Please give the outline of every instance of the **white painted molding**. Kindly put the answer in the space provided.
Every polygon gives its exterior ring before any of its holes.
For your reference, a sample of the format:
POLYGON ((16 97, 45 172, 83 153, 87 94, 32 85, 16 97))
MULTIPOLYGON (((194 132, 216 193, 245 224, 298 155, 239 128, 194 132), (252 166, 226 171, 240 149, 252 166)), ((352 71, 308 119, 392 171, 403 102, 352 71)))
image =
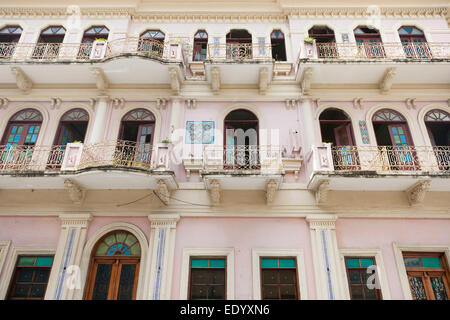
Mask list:
POLYGON ((11 242, 10 240, 8 241, 0 241, 0 276, 1 276, 4 263, 5 263, 6 259, 9 250, 10 244, 11 246, 11 242))

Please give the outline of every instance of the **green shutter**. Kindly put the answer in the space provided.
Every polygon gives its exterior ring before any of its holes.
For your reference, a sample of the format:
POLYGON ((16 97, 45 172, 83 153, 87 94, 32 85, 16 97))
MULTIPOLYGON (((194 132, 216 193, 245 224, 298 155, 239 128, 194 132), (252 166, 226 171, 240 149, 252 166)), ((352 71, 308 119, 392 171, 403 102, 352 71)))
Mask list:
POLYGON ((420 259, 422 259, 423 268, 424 267, 442 267, 440 259, 437 257, 425 257, 420 259))
POLYGON ((261 266, 264 268, 277 268, 278 266, 278 259, 263 258, 262 260, 261 258, 261 266))
POLYGON ((36 266, 51 266, 53 261, 53 257, 37 257, 36 266))

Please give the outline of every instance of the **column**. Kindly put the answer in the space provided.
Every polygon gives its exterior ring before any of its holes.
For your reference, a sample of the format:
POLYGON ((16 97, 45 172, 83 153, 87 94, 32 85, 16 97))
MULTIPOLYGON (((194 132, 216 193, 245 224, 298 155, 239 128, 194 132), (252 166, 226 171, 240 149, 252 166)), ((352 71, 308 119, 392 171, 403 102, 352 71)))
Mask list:
POLYGON ((183 137, 183 131, 177 132, 177 129, 180 129, 179 122, 180 122, 180 118, 182 111, 182 100, 178 98, 173 98, 172 100, 170 114, 168 138, 174 143, 177 141, 175 141, 179 136, 183 137))
POLYGON ((106 119, 108 112, 108 108, 109 96, 101 96, 97 97, 97 101, 95 109, 95 113, 93 127, 89 141, 89 145, 90 144, 103 141, 105 130, 106 119))
POLYGON ((339 250, 337 246, 335 227, 336 215, 317 214, 305 217, 310 227, 313 261, 315 276, 317 299, 326 300, 336 300, 345 299, 344 285, 340 276, 341 272, 341 266, 339 260, 339 250))
POLYGON ((178 214, 153 214, 148 216, 151 223, 151 231, 149 243, 150 252, 149 256, 150 262, 146 265, 150 266, 149 278, 146 282, 149 286, 146 291, 148 295, 147 299, 154 300, 169 300, 171 297, 171 291, 173 272, 173 265, 175 246, 176 225, 180 218, 178 214))
POLYGON ((83 250, 85 244, 88 224, 92 218, 91 214, 81 213, 74 213, 70 214, 60 214, 61 226, 61 231, 55 256, 52 268, 56 271, 52 273, 54 277, 49 279, 48 287, 46 292, 45 299, 52 300, 72 300, 76 290, 81 290, 81 278, 81 274, 79 268, 83 250))
POLYGON ((305 98, 300 99, 301 107, 301 118, 303 126, 303 133, 306 155, 311 151, 311 146, 321 142, 320 141, 319 135, 316 139, 315 126, 315 122, 317 121, 314 116, 313 103, 311 98, 305 98))

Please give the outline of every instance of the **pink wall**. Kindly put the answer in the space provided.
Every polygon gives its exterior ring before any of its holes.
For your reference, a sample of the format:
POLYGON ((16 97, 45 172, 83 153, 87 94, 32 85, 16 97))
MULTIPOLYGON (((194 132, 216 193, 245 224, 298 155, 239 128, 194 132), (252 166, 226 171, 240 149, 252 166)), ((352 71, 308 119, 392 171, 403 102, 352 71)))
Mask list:
POLYGON ((401 287, 393 250, 393 242, 407 243, 434 244, 446 244, 450 243, 450 220, 441 219, 443 220, 427 219, 347 219, 343 218, 337 220, 336 225, 338 248, 381 248, 392 299, 404 299, 401 287))
POLYGON ((127 217, 121 216, 123 217, 97 217, 93 218, 89 225, 87 235, 87 241, 98 232, 98 230, 107 225, 113 223, 120 222, 124 222, 132 224, 138 227, 145 235, 147 239, 147 245, 150 234, 150 222, 148 217, 127 217))
POLYGON ((264 248, 269 249, 303 249, 305 258, 308 293, 308 299, 314 299, 316 295, 314 285, 314 273, 313 269, 309 228, 305 220, 290 218, 277 219, 273 218, 260 219, 252 218, 182 218, 177 225, 173 280, 172 285, 172 299, 179 299, 180 289, 182 256, 183 248, 235 248, 235 299, 253 299, 252 268, 252 249, 264 248))

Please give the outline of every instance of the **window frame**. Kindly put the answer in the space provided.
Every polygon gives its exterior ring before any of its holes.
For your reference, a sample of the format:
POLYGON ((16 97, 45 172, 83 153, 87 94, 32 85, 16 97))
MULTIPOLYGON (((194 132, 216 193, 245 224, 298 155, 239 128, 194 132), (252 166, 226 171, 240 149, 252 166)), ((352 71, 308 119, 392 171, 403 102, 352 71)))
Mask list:
MULTIPOLYGON (((347 283, 349 290, 350 300, 358 300, 356 299, 352 299, 351 295, 352 296, 350 288, 352 287, 352 285, 349 281, 349 271, 352 270, 358 270, 365 269, 362 267, 348 267, 346 263, 346 259, 358 259, 358 260, 366 258, 367 259, 372 259, 374 260, 374 264, 377 268, 378 271, 378 269, 376 261, 375 256, 367 256, 349 255, 345 255, 344 258, 345 269, 347 276, 347 283)), ((375 300, 383 300, 383 296, 381 290, 375 288, 376 292, 377 299, 375 300)), ((370 300, 368 299, 360 299, 363 300, 370 300)))
POLYGON ((11 242, 10 240, 8 241, 0 241, 0 275, 2 272, 2 270, 6 260, 9 250, 10 244, 11 246, 11 242))
POLYGON ((262 274, 260 264, 261 258, 268 258, 272 257, 281 258, 295 258, 296 262, 297 279, 298 300, 307 300, 308 297, 307 281, 304 254, 303 249, 267 249, 257 248, 252 250, 252 265, 253 287, 253 300, 262 300, 262 274))
MULTIPOLYGON (((224 280, 224 298, 223 300, 227 300, 227 266, 228 268, 227 261, 227 257, 225 256, 197 256, 191 255, 189 258, 189 268, 188 299, 191 300, 221 300, 223 299, 193 299, 191 298, 192 290, 192 267, 191 263, 193 258, 196 259, 200 258, 203 259, 222 259, 225 261, 225 265, 223 268, 221 267, 216 267, 218 268, 212 267, 195 267, 193 268, 199 269, 224 269, 225 273, 224 280)), ((211 284, 206 284, 206 286, 211 286, 211 284)))
MULTIPOLYGON (((296 296, 295 299, 281 299, 280 297, 280 293, 278 299, 263 299, 266 300, 300 300, 299 283, 298 269, 297 266, 298 266, 297 259, 295 256, 285 256, 281 257, 277 256, 261 256, 259 257, 260 279, 261 300, 262 299, 264 291, 263 286, 264 288, 263 274, 263 270, 277 270, 275 271, 284 270, 290 270, 294 269, 294 268, 279 268, 281 267, 273 268, 263 268, 262 265, 262 259, 294 259, 295 263, 295 287, 296 296)), ((276 287, 281 287, 281 284, 277 284, 276 287)))

